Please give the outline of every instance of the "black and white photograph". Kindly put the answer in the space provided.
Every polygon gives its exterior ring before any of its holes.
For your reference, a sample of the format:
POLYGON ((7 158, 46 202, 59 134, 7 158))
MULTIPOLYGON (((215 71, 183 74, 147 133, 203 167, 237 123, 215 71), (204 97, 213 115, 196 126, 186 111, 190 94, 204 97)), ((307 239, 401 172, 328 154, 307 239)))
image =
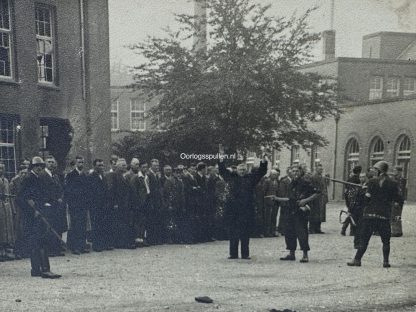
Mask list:
POLYGON ((0 312, 310 312, 416 312, 416 0, 0 0, 0 312))

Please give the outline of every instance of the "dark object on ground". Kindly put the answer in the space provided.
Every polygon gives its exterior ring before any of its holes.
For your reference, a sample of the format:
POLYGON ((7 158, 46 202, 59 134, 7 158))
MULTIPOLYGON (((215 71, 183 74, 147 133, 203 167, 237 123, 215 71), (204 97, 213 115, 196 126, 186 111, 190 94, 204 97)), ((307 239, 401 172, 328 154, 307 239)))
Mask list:
POLYGON ((22 300, 20 299, 16 299, 15 302, 22 302, 22 300))
POLYGON ((287 309, 281 310, 271 309, 271 310, 268 311, 271 312, 297 312, 294 310, 287 309))
POLYGON ((213 303, 213 301, 210 297, 206 296, 201 296, 203 297, 195 297, 195 301, 202 303, 213 303))

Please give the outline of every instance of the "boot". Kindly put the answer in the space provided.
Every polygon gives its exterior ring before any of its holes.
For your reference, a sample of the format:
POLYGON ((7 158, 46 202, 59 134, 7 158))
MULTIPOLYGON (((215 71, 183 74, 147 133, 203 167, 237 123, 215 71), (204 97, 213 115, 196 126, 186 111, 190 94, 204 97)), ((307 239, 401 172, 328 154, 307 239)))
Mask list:
POLYGON ((353 261, 347 263, 348 266, 361 266, 361 261, 356 259, 351 260, 353 261))

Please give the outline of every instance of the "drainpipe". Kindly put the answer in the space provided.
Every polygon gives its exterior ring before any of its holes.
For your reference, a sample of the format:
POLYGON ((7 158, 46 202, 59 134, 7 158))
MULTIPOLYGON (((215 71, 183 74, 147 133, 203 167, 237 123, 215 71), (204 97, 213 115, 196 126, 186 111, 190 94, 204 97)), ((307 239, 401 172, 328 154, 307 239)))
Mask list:
MULTIPOLYGON (((340 116, 338 113, 335 117, 335 138, 334 143, 335 141, 334 154, 334 161, 333 174, 333 178, 337 179, 336 178, 337 170, 336 172, 337 166, 338 147, 338 142, 339 124, 340 116)), ((335 200, 335 196, 336 192, 335 190, 336 184, 337 183, 333 182, 332 195, 332 200, 335 200)))
POLYGON ((84 4, 84 0, 79 0, 80 14, 80 24, 81 46, 81 69, 82 91, 82 96, 85 106, 85 120, 86 142, 86 153, 87 151, 86 159, 88 164, 92 163, 91 162, 91 147, 90 149, 92 131, 91 126, 91 111, 90 106, 89 99, 87 99, 87 83, 86 72, 85 49, 85 25, 84 4))

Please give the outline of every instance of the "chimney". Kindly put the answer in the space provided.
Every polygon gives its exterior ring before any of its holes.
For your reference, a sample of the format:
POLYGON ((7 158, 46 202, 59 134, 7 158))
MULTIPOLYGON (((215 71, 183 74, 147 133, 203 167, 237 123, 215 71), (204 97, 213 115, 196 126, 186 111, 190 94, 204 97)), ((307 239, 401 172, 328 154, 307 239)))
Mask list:
POLYGON ((326 61, 330 61, 335 59, 335 30, 327 30, 322 32, 323 52, 323 59, 326 61))
POLYGON ((207 48, 207 15, 206 0, 194 0, 194 15, 197 17, 196 22, 197 29, 196 33, 194 37, 194 43, 195 51, 199 51, 204 50, 204 52, 207 48))

